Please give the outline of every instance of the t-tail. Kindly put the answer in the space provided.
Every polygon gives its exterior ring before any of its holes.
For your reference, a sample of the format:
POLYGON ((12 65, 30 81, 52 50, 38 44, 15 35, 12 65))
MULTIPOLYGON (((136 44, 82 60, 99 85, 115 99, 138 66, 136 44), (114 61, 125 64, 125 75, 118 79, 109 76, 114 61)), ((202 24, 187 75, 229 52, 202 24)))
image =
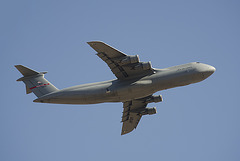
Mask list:
POLYGON ((22 65, 15 65, 15 66, 23 76, 16 81, 22 81, 25 83, 26 87, 26 93, 28 94, 32 92, 38 97, 43 97, 41 96, 54 92, 59 90, 47 80, 44 78, 44 74, 48 73, 46 72, 38 72, 28 68, 22 65))

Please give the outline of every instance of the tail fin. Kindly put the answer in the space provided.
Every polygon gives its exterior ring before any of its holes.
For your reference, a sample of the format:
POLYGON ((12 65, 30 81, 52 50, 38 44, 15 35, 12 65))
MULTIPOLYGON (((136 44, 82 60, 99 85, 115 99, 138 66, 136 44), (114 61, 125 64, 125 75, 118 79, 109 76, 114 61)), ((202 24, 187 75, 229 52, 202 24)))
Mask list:
POLYGON ((38 97, 40 97, 47 94, 58 90, 57 88, 44 78, 44 74, 48 73, 46 72, 38 72, 28 68, 22 65, 15 65, 15 66, 23 76, 16 81, 22 81, 25 83, 26 87, 26 93, 28 94, 32 92, 38 97))

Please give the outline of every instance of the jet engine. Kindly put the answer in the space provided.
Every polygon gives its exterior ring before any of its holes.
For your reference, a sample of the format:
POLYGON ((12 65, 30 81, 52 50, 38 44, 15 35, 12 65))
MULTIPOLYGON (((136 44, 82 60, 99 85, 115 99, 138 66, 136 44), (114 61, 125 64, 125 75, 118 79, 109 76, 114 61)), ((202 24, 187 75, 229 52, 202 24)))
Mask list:
POLYGON ((145 115, 149 114, 148 115, 156 114, 157 112, 156 107, 152 107, 154 108, 145 108, 142 112, 141 110, 140 114, 145 115))
POLYGON ((139 69, 148 70, 152 68, 151 63, 152 62, 144 62, 140 64, 139 64, 134 67, 135 69, 139 69))
POLYGON ((137 55, 133 56, 127 56, 120 61, 122 65, 123 63, 123 65, 137 63, 139 62, 139 56, 137 55))
POLYGON ((163 100, 163 99, 161 95, 159 95, 153 96, 155 95, 152 96, 146 100, 146 103, 150 103, 154 102, 155 103, 164 101, 163 100))

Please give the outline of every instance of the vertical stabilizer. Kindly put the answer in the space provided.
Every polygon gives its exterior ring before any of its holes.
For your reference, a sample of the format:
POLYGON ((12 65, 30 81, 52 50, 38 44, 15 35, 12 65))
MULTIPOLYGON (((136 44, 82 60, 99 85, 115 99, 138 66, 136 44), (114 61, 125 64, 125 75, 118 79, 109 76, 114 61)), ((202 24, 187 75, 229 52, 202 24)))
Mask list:
POLYGON ((38 97, 40 97, 47 94, 57 91, 58 89, 47 80, 44 78, 44 74, 48 73, 46 72, 38 72, 26 67, 22 65, 15 65, 15 66, 23 76, 16 81, 22 81, 25 83, 26 87, 26 93, 28 94, 32 92, 38 97))

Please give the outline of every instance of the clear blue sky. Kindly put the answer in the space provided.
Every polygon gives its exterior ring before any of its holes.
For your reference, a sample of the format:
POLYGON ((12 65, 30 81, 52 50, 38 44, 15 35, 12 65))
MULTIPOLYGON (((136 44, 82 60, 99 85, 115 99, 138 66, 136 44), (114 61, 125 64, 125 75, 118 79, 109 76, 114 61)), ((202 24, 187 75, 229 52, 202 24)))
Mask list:
POLYGON ((234 0, 226 0, 180 1, 176 0, 166 1, 104 1, 93 0, 89 1, 31 0, 2 0, 0 4, 0 58, 1 75, 0 120, 0 161, 78 161, 113 160, 117 161, 130 160, 144 161, 149 160, 176 161, 227 161, 240 161, 240 105, 239 101, 240 93, 240 1, 234 0), (157 106, 158 114, 153 116, 144 116, 135 132, 121 136, 121 125, 122 103, 110 103, 91 105, 61 105, 32 103, 36 96, 32 94, 26 95, 24 83, 14 81, 22 76, 13 66, 17 64, 22 64, 38 71, 49 71, 45 77, 60 89, 71 86, 86 83, 107 80, 115 78, 105 63, 95 55, 95 51, 90 48, 85 42, 94 40, 101 40, 130 55, 139 54, 142 61, 151 61, 154 68, 162 68, 197 61, 213 65, 217 70, 212 76, 202 82, 184 87, 158 92, 163 95, 164 102, 155 104, 149 104, 150 107, 157 106))

